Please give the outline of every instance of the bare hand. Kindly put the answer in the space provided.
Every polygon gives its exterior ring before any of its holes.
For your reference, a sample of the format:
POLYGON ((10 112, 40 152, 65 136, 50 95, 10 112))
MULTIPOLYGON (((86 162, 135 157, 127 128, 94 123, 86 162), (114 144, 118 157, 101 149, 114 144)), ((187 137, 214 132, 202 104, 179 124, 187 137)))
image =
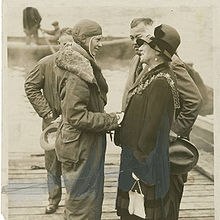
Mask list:
POLYGON ((124 117, 124 112, 117 112, 116 115, 118 120, 118 124, 120 124, 122 121, 124 117))
POLYGON ((174 132, 171 130, 170 131, 170 135, 169 133, 170 137, 169 135, 170 142, 173 142, 177 139, 178 135, 174 132))
POLYGON ((53 114, 51 110, 44 118, 45 120, 52 119, 53 119, 53 114))

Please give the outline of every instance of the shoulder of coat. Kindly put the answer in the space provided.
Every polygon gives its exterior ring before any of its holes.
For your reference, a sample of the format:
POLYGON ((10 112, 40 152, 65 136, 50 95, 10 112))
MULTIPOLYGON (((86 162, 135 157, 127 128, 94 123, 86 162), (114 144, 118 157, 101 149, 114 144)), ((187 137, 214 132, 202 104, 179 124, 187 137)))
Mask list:
POLYGON ((174 104, 174 108, 177 109, 175 108, 180 108, 179 95, 179 93, 177 89, 174 81, 171 76, 168 72, 160 72, 160 73, 156 75, 155 79, 158 81, 160 80, 162 83, 162 79, 170 88, 173 96, 174 104))
POLYGON ((57 54, 56 61, 57 66, 60 68, 68 71, 79 76, 79 77, 88 82, 91 83, 93 82, 94 78, 93 70, 89 60, 87 59, 82 55, 78 52, 74 50, 70 47, 66 47, 57 54))
POLYGON ((136 55, 131 59, 130 64, 131 66, 136 65, 138 65, 140 60, 140 59, 139 55, 136 55))
POLYGON ((54 59, 55 58, 55 54, 51 54, 47 56, 46 56, 39 60, 39 63, 45 63, 49 61, 54 59))
POLYGON ((185 63, 180 59, 181 58, 176 55, 175 54, 172 58, 172 62, 170 64, 171 68, 174 68, 174 70, 176 66, 180 66, 184 68, 185 68, 185 63))

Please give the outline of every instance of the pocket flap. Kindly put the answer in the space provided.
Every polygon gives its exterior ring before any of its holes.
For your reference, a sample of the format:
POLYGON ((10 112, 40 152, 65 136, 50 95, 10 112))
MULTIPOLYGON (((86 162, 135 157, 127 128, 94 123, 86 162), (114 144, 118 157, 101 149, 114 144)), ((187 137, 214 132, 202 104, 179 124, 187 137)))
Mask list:
POLYGON ((79 139, 81 132, 79 130, 73 129, 68 129, 62 128, 62 131, 61 129, 63 143, 68 143, 73 142, 79 139))

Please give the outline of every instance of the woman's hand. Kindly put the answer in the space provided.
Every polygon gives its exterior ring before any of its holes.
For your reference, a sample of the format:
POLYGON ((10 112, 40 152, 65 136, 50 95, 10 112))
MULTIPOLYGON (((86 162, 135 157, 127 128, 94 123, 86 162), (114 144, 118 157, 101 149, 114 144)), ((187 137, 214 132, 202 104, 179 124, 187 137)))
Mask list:
POLYGON ((175 141, 177 139, 178 135, 171 130, 170 129, 170 133, 169 136, 170 134, 169 138, 171 143, 175 141))

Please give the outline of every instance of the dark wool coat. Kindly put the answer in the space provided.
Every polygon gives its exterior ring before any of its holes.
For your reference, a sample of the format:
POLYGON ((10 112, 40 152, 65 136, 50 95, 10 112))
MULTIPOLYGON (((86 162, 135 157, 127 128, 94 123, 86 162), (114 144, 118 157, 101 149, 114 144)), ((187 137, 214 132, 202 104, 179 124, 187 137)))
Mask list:
MULTIPOLYGON (((178 57, 174 55, 171 64, 172 69, 176 76, 177 80, 177 88, 179 93, 180 103, 180 107, 176 115, 176 119, 172 125, 172 130, 178 135, 183 137, 188 136, 195 121, 197 117, 202 104, 202 97, 200 93, 198 87, 205 94, 204 88, 204 84, 200 80, 199 82, 198 77, 193 77, 191 78, 188 72, 188 67, 186 67, 183 61, 178 57), (196 78, 197 80, 193 80, 196 78)), ((122 104, 122 110, 125 110, 128 102, 127 101, 128 92, 134 83, 140 72, 141 68, 139 60, 141 58, 137 55, 132 59, 129 71, 129 76, 125 88, 122 104)), ((191 75, 195 74, 194 72, 190 72, 191 75)))
POLYGON ((156 193, 157 197, 163 197, 166 193, 169 187, 169 158, 168 154, 169 140, 169 134, 174 112, 174 103, 178 105, 178 97, 177 90, 175 86, 175 80, 172 71, 167 64, 162 64, 148 72, 144 69, 140 75, 139 78, 130 90, 128 103, 122 123, 120 131, 120 140, 122 147, 126 147, 131 150, 138 161, 143 162, 143 169, 140 165, 136 165, 140 168, 132 170, 139 176, 141 180, 144 180, 148 183, 156 185, 156 190, 161 190, 156 193), (158 170, 157 168, 159 163, 160 165, 158 170))
POLYGON ((167 64, 162 64, 148 72, 147 67, 141 72, 136 81, 128 92, 128 101, 124 117, 121 128, 120 136, 120 140, 122 148, 120 169, 118 191, 116 203, 117 214, 124 217, 121 219, 129 219, 128 214, 128 210, 129 198, 128 193, 135 181, 132 177, 132 173, 139 177, 145 200, 145 208, 148 219, 160 220, 162 215, 162 209, 167 220, 173 220, 177 217, 168 218, 171 216, 178 216, 178 204, 170 196, 173 191, 169 192, 170 186, 173 186, 173 181, 170 177, 169 164, 169 155, 168 151, 169 145, 169 133, 172 122, 174 110, 179 104, 174 74, 167 64), (171 209, 171 204, 175 210, 171 209))
MULTIPOLYGON (((165 113, 169 118, 169 125, 171 126, 174 108, 173 101, 172 90, 165 77, 160 77, 153 79, 145 89, 141 89, 145 86, 140 86, 140 80, 135 83, 129 92, 130 96, 128 102, 129 103, 126 109, 124 118, 122 123, 121 132, 121 142, 122 146, 126 146, 134 151, 140 157, 146 158, 149 154, 154 148, 156 144, 156 139, 161 126, 161 122, 165 113)), ((167 74, 170 79, 172 80, 169 74, 172 71, 168 69, 168 66, 162 65, 149 72, 143 71, 141 75, 143 76, 142 82, 146 83, 147 80, 151 80, 153 76, 158 76, 158 74, 163 73, 167 74), (145 73, 148 76, 144 76, 145 73)))

